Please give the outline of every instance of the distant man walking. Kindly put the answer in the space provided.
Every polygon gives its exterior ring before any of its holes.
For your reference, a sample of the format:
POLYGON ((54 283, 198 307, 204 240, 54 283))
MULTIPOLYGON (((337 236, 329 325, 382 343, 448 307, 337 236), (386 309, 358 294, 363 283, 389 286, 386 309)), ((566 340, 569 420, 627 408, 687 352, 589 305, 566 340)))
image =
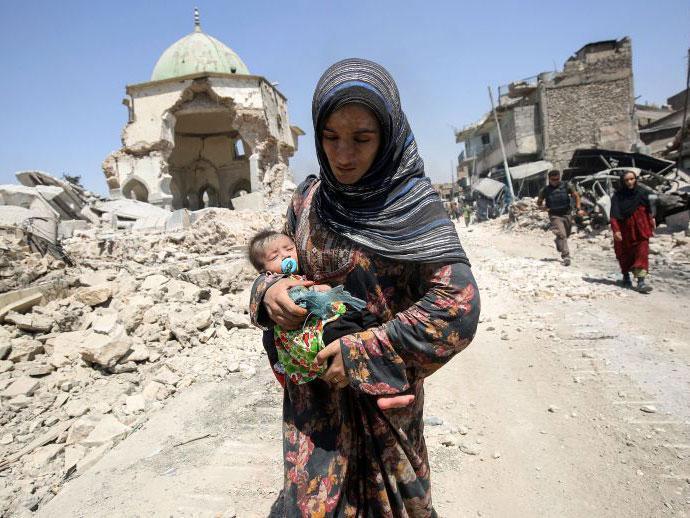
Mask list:
POLYGON ((567 240, 571 233, 572 224, 571 209, 571 198, 575 200, 575 205, 579 215, 583 215, 580 197, 573 186, 561 180, 561 171, 552 169, 548 174, 548 184, 540 191, 537 202, 539 209, 548 210, 551 231, 555 234, 555 244, 558 251, 561 255, 564 266, 569 266, 571 262, 570 253, 567 240))

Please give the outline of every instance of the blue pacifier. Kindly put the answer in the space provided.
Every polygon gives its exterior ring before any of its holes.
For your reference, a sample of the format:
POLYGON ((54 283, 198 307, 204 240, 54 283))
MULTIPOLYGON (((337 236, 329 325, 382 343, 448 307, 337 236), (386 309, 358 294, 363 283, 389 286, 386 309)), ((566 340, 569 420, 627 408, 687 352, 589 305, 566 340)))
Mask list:
POLYGON ((296 273, 297 269, 297 262, 295 259, 287 257, 281 261, 281 271, 285 274, 289 274, 296 273))

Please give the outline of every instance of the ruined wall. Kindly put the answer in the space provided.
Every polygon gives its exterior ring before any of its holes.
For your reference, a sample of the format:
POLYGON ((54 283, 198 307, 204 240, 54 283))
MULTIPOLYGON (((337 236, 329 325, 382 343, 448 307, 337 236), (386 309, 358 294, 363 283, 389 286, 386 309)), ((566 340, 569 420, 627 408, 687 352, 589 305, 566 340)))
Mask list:
POLYGON ((553 162, 556 168, 566 169, 574 151, 579 148, 595 147, 625 151, 630 151, 637 139, 637 133, 633 115, 634 111, 632 60, 630 44, 628 39, 620 41, 615 49, 587 53, 586 47, 566 63, 563 73, 559 74, 552 80, 541 83, 540 92, 544 132, 544 159, 553 162))
POLYGON ((199 177, 211 176, 214 180, 212 187, 223 206, 230 206, 230 199, 238 189, 255 191, 261 189, 264 173, 277 164, 287 165, 295 149, 294 137, 289 124, 286 99, 271 85, 259 76, 243 76, 205 75, 172 81, 148 83, 128 87, 130 112, 130 120, 122 134, 123 147, 104 161, 103 168, 112 195, 117 196, 127 184, 135 179, 145 187, 149 202, 167 206, 171 205, 175 188, 185 200, 189 193, 178 190, 191 189, 197 191, 206 186, 197 184, 193 177, 187 182, 180 179, 180 172, 213 169, 213 174, 205 173, 199 177), (234 142, 239 139, 244 143, 244 155, 238 163, 232 151, 234 142), (192 115, 197 118, 196 127, 180 129, 178 122, 185 118, 188 123, 192 115), (210 136, 203 139, 192 139, 190 133, 202 132, 210 136), (226 135, 211 136, 214 132, 226 135), (196 168, 194 160, 202 164, 196 168))
POLYGON ((541 144, 540 123, 538 113, 538 106, 534 104, 522 106, 516 106, 514 109, 514 118, 516 147, 519 154, 525 155, 538 154, 541 150, 541 144))

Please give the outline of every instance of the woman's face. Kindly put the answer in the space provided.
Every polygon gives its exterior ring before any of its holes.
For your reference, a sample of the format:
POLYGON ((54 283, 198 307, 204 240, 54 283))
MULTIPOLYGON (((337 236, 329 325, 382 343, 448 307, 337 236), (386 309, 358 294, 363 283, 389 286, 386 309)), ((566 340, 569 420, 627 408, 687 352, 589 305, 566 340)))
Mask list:
POLYGON ((633 172, 629 172, 624 175, 623 180, 625 185, 627 189, 632 189, 635 187, 636 181, 636 176, 633 172))
POLYGON ((380 126, 376 117, 368 108, 358 104, 347 104, 331 114, 326 121, 322 134, 322 144, 331 169, 338 182, 345 185, 352 185, 361 179, 371 166, 377 154, 380 143, 380 126))

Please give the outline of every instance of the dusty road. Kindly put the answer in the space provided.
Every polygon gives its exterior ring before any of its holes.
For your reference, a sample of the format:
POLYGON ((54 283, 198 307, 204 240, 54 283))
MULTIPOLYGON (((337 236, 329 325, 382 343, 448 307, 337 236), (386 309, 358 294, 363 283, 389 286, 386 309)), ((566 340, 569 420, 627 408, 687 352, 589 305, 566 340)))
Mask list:
MULTIPOLYGON (((678 276, 666 270, 649 297, 620 289, 613 282, 617 271, 611 253, 580 241, 574 245, 574 265, 566 269, 557 262, 549 234, 507 235, 492 225, 459 229, 482 292, 483 316, 475 343, 427 381, 426 416, 434 499, 437 510, 444 517, 637 517, 690 515, 690 298, 686 283, 690 270, 680 267, 678 276)), ((195 385, 182 391, 140 429, 115 448, 84 475, 68 483, 55 498, 39 511, 38 516, 266 516, 281 484, 280 435, 280 394, 266 367, 257 376, 221 384, 195 385), (179 443, 206 436, 188 444, 179 443)))

